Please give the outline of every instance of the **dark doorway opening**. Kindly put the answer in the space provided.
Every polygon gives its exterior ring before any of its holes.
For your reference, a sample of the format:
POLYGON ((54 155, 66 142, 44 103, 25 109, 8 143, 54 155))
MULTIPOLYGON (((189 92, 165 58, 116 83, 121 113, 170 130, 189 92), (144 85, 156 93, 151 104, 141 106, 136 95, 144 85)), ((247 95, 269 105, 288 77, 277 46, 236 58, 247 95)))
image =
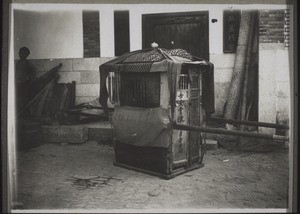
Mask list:
POLYGON ((154 42, 158 44, 160 48, 173 49, 179 48, 184 49, 191 53, 193 55, 197 57, 209 60, 209 42, 208 19, 208 11, 202 11, 198 12, 171 13, 149 14, 145 14, 142 16, 143 38, 143 48, 150 48, 152 43, 154 42))

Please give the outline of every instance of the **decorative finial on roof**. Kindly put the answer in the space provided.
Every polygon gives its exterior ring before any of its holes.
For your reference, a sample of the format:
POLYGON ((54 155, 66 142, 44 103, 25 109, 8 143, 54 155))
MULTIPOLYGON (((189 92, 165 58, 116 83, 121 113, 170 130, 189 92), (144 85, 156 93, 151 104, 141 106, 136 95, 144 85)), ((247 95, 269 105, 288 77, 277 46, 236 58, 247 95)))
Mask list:
POLYGON ((158 44, 154 42, 152 44, 151 42, 151 47, 154 48, 158 48, 158 44))

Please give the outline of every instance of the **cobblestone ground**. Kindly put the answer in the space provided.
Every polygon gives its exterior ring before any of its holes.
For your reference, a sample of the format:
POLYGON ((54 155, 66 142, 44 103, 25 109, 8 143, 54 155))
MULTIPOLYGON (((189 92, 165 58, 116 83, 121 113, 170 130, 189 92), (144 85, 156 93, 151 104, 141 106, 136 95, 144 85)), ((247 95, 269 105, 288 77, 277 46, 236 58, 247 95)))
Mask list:
POLYGON ((262 153, 229 152, 224 149, 208 151, 204 157, 204 167, 184 174, 169 180, 165 180, 145 174, 113 166, 114 156, 113 146, 101 145, 94 141, 90 141, 80 145, 61 144, 45 144, 36 148, 19 152, 18 157, 18 201, 22 203, 21 209, 139 209, 192 208, 286 208, 288 193, 288 150, 280 149, 270 152, 262 153))

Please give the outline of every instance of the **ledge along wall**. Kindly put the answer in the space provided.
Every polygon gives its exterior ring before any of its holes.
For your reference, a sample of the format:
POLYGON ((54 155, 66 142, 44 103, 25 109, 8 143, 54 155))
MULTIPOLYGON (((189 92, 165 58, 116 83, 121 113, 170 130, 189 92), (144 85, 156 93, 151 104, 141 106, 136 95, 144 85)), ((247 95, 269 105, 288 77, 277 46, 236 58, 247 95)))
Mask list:
MULTIPOLYGON (((114 58, 115 57, 102 57, 100 58, 84 58, 52 59, 32 59, 28 60, 37 68, 38 76, 61 63, 63 64, 59 72, 60 76, 58 83, 69 83, 76 80, 76 95, 75 104, 78 104, 88 102, 94 100, 99 97, 100 86, 99 67, 102 64, 114 58)), ((215 68, 215 109, 216 111, 214 115, 222 116, 223 112, 223 108, 227 98, 234 62, 235 54, 210 54, 210 61, 214 64, 215 68)))
POLYGON ((56 59, 52 60, 48 59, 33 59, 29 60, 34 64, 37 69, 39 75, 49 70, 60 63, 63 63, 62 67, 59 72, 60 76, 58 83, 69 83, 76 80, 76 95, 75 104, 79 104, 92 101, 99 98, 100 87, 99 66, 104 63, 114 58, 115 57, 103 57, 101 58, 80 58, 56 59))

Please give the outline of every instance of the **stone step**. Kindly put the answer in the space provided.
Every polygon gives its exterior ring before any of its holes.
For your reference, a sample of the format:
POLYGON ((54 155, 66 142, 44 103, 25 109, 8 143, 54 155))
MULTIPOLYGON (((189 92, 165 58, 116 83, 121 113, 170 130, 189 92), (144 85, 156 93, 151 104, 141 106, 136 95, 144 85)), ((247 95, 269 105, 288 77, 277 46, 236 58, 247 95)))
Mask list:
POLYGON ((206 139, 206 150, 217 150, 218 148, 218 141, 216 140, 210 139, 206 139))
POLYGON ((86 123, 86 127, 88 127, 88 136, 89 140, 93 140, 99 142, 97 143, 106 144, 111 144, 113 141, 114 136, 113 131, 113 129, 109 121, 104 121, 95 123, 87 124, 86 123))
POLYGON ((44 141, 44 142, 53 143, 65 143, 78 144, 83 143, 88 140, 88 128, 80 126, 57 125, 56 126, 43 125, 45 126, 42 126, 42 130, 44 141))
POLYGON ((42 125, 43 135, 46 142, 55 143, 83 143, 88 140, 92 140, 104 142, 108 141, 111 142, 113 138, 112 128, 109 121, 100 121, 102 122, 89 123, 85 124, 73 125, 42 125))

